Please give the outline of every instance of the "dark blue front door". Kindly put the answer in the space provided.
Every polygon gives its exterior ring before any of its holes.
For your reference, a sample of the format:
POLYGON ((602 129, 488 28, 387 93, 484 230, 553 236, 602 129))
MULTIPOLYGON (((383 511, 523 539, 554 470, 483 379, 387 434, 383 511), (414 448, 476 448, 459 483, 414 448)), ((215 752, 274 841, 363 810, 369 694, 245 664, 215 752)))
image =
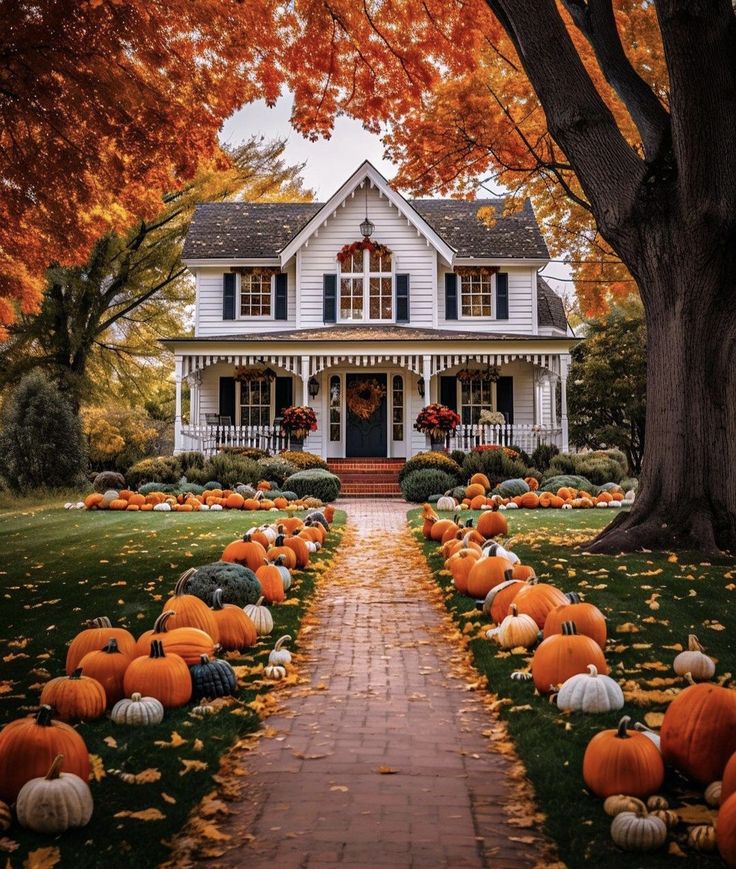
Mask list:
POLYGON ((349 392, 351 384, 369 379, 374 380, 384 387, 384 397, 379 407, 368 420, 364 420, 347 409, 346 457, 387 457, 387 402, 385 394, 387 382, 386 374, 367 374, 346 374, 346 392, 349 392))

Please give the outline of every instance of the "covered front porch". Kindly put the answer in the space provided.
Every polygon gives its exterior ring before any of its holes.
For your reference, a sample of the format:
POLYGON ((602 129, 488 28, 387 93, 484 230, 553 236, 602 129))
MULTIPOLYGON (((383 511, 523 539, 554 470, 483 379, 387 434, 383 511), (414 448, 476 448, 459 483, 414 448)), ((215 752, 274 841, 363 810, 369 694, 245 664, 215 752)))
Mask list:
POLYGON ((280 342, 256 337, 247 341, 183 339, 174 342, 177 397, 175 433, 175 450, 199 450, 209 455, 226 446, 256 447, 274 453, 289 447, 288 436, 283 433, 278 420, 285 407, 296 403, 314 408, 319 428, 304 441, 304 448, 325 458, 374 457, 407 458, 430 447, 426 436, 413 429, 420 408, 436 401, 452 407, 461 415, 462 423, 446 443, 449 449, 467 450, 486 444, 514 445, 530 453, 543 442, 557 445, 563 452, 568 450, 567 377, 571 339, 547 338, 480 342, 454 339, 450 348, 443 342, 331 341, 329 346, 318 338, 301 343, 285 336, 280 342), (487 426, 477 420, 482 410, 499 411, 506 422, 487 426), (189 385, 189 407, 183 412, 182 384, 189 385), (361 403, 355 397, 364 393, 369 397, 361 403))

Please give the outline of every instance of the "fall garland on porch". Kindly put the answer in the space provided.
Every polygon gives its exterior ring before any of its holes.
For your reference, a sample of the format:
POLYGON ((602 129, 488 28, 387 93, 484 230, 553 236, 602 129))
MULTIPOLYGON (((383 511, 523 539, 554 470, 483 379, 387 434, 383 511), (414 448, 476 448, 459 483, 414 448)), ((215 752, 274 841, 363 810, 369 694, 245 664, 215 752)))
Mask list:
POLYGON ((337 252, 336 259, 341 265, 351 257, 356 252, 366 250, 381 257, 390 257, 392 252, 387 246, 380 243, 372 241, 367 237, 362 239, 345 245, 337 252))
POLYGON ((374 378, 352 381, 346 391, 346 401, 348 410, 360 419, 367 421, 371 419, 381 405, 386 395, 386 388, 374 378))

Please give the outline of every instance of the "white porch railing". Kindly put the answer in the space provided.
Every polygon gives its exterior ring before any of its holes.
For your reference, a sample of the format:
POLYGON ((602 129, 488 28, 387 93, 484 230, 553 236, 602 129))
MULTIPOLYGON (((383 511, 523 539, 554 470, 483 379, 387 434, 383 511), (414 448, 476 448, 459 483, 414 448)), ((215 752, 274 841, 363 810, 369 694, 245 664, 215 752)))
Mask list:
POLYGON ((269 426, 238 426, 193 424, 182 426, 182 447, 183 451, 196 450, 207 456, 213 455, 222 447, 253 447, 276 453, 287 448, 288 438, 279 427, 269 426))
POLYGON ((492 444, 496 444, 504 446, 517 446, 529 454, 541 444, 552 444, 562 448, 562 428, 539 425, 523 424, 489 425, 472 424, 458 426, 455 433, 449 439, 449 449, 457 449, 469 451, 478 446, 492 444))

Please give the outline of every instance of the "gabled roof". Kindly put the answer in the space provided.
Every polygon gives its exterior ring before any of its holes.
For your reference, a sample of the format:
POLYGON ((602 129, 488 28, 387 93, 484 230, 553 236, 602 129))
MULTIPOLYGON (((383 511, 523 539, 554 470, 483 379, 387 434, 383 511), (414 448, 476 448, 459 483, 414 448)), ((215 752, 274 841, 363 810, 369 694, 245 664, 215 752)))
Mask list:
POLYGON ((542 276, 537 274, 537 298, 538 326, 543 327, 555 327, 567 333, 568 325, 562 299, 554 291, 542 276))
POLYGON ((183 257, 185 261, 205 260, 280 259, 284 264, 304 242, 334 211, 343 199, 366 179, 375 185, 435 247, 450 264, 457 258, 498 259, 549 259, 549 254, 528 199, 519 213, 501 217, 504 199, 482 199, 471 201, 443 199, 420 199, 407 201, 397 193, 371 164, 366 161, 327 203, 259 203, 239 202, 207 203, 197 206, 184 244, 183 257), (496 218, 490 223, 477 215, 481 208, 492 208, 496 218))

